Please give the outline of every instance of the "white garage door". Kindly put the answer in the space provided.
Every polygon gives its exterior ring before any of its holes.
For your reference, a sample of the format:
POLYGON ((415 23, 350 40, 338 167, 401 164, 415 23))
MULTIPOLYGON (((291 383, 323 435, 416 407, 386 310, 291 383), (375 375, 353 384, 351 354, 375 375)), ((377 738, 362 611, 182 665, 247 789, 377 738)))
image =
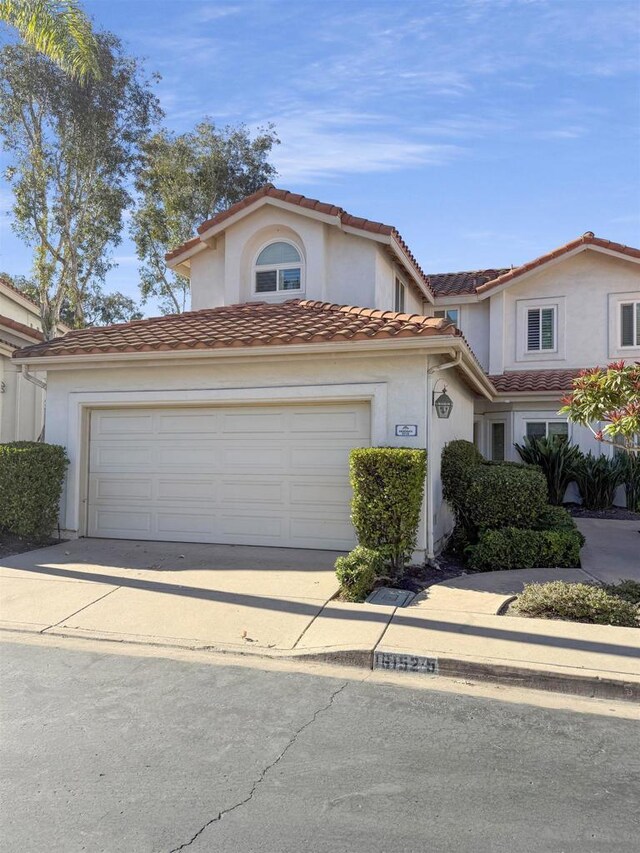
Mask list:
POLYGON ((351 493, 348 478, 349 450, 370 443, 370 416, 368 403, 341 404, 96 410, 91 414, 88 525, 89 536, 336 549, 350 549, 356 542, 349 518, 351 493))

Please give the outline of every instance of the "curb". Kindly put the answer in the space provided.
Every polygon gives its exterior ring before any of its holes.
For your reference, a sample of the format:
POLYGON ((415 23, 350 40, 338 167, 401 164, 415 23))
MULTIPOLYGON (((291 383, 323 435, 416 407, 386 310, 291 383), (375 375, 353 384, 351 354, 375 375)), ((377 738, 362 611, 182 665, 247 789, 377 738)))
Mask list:
POLYGON ((277 660, 300 661, 425 676, 433 680, 439 678, 464 679, 592 698, 640 703, 640 680, 626 680, 622 678, 603 677, 595 671, 581 674, 561 669, 544 669, 488 660, 437 656, 427 657, 389 649, 346 648, 314 650, 266 649, 235 646, 222 646, 142 641, 123 636, 92 635, 88 632, 58 630, 48 632, 2 627, 0 632, 34 634, 44 637, 82 638, 106 643, 148 646, 210 652, 214 654, 277 660))

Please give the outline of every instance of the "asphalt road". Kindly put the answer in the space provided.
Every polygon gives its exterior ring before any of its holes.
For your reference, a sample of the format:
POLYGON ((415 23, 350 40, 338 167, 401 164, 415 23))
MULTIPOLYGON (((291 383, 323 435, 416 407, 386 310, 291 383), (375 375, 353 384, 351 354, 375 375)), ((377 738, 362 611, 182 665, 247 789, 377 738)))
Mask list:
POLYGON ((612 703, 578 704, 576 708, 539 706, 525 694, 501 698, 469 695, 462 690, 418 689, 411 680, 390 684, 342 671, 340 679, 311 671, 280 671, 192 659, 113 654, 105 644, 77 648, 11 642, 1 647, 2 728, 1 739, 2 800, 0 850, 15 853, 154 853, 220 851, 227 853, 410 853, 422 851, 628 853, 639 849, 640 727, 637 720, 623 719, 612 703))

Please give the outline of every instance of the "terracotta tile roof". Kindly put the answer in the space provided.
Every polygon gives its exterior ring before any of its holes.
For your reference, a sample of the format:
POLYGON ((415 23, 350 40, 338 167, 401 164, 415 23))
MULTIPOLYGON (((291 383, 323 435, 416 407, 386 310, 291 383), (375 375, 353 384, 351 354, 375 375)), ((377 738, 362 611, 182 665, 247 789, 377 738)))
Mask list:
POLYGON ((426 277, 435 296, 450 296, 474 294, 478 286, 490 281, 507 272, 510 268, 500 268, 481 270, 434 274, 430 274, 426 277))
POLYGON ((419 336, 462 335, 451 322, 443 319, 312 301, 293 300, 278 304, 248 303, 129 322, 124 324, 71 331, 63 337, 24 348, 15 353, 16 357, 42 357, 87 354, 190 350, 206 350, 222 348, 369 340, 374 339, 410 339, 419 336))
POLYGON ((5 326, 5 327, 28 336, 36 340, 43 340, 44 337, 41 331, 1 314, 0 315, 0 325, 5 326))
POLYGON ((640 249, 631 247, 612 241, 597 237, 591 232, 587 232, 580 237, 556 249, 518 267, 503 272, 495 278, 477 287, 477 292, 482 293, 499 286, 505 284, 519 276, 574 250, 582 246, 593 246, 611 250, 635 258, 640 258, 640 249))
POLYGON ((546 392, 563 392, 572 389, 572 380, 581 373, 581 368, 553 370, 536 370, 507 372, 499 375, 490 375, 489 378, 499 393, 546 392))
POLYGON ((8 279, 3 276, 0 276, 0 282, 10 290, 21 296, 25 300, 35 307, 39 313, 40 308, 38 304, 25 293, 14 285, 8 279))
MULTIPOLYGON (((428 288, 427 277, 401 235, 393 226, 353 215, 338 206, 320 201, 267 184, 255 192, 204 222, 197 229, 199 236, 211 228, 224 222, 262 198, 268 197, 338 218, 342 225, 376 234, 381 234, 392 237, 398 244, 403 252, 408 258, 418 274, 428 288)), ((194 237, 164 255, 168 262, 199 243, 199 237, 194 237)))

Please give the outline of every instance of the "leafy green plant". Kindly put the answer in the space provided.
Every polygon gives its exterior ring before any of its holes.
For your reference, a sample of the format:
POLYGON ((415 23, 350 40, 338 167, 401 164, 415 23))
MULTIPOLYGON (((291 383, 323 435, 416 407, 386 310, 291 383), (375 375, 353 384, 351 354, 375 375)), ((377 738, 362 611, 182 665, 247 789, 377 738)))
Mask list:
POLYGON ((562 507, 548 505, 543 510, 539 517, 534 529, 541 530, 564 530, 577 531, 576 523, 570 513, 562 507))
POLYGON ((510 527, 533 527, 547 504, 547 485, 543 474, 537 467, 500 463, 497 464, 483 464, 475 467, 471 475, 463 502, 465 515, 476 529, 510 527))
POLYGON ((380 552, 389 563, 393 572, 400 573, 415 548, 423 496, 426 471, 426 452, 419 449, 379 447, 354 449, 350 455, 350 478, 353 491, 352 508, 352 519, 360 545, 380 552))
POLYGON ((337 559, 335 565, 336 575, 340 584, 342 596, 350 601, 362 601, 372 591, 377 577, 384 573, 384 559, 378 551, 358 546, 347 555, 337 559))
POLYGON ((618 456, 624 469, 623 475, 625 488, 627 509, 638 512, 640 512, 640 454, 626 454, 618 456))
POLYGON ((540 466, 547 481, 549 502, 554 505, 561 505, 568 486, 575 479, 575 468, 582 454, 578 446, 571 444, 562 437, 556 436, 545 438, 525 438, 523 445, 515 444, 516 450, 524 463, 540 466))
POLYGON ((578 530, 538 530, 509 527, 501 529, 485 530, 480 533, 477 544, 468 549, 468 562, 471 568, 480 571, 487 571, 553 567, 574 567, 579 566, 580 549, 584 541, 578 530))
POLYGON ((0 524, 5 531, 22 537, 45 538, 51 534, 57 523, 61 490, 68 461, 64 447, 27 441, 0 444, 0 524))
POLYGON ((640 605, 640 582, 631 579, 627 579, 615 584, 604 585, 603 587, 606 591, 623 599, 633 604, 640 605))
POLYGON ((584 508, 592 510, 601 510, 610 508, 613 504, 615 492, 618 486, 624 482, 626 461, 621 457, 610 458, 605 456, 595 456, 591 452, 581 457, 577 464, 575 471, 575 479, 581 495, 584 508))
POLYGON ((640 611, 636 605, 596 585, 558 581, 539 584, 527 584, 513 606, 514 612, 531 617, 561 619, 589 623, 636 627, 639 623, 640 611))

